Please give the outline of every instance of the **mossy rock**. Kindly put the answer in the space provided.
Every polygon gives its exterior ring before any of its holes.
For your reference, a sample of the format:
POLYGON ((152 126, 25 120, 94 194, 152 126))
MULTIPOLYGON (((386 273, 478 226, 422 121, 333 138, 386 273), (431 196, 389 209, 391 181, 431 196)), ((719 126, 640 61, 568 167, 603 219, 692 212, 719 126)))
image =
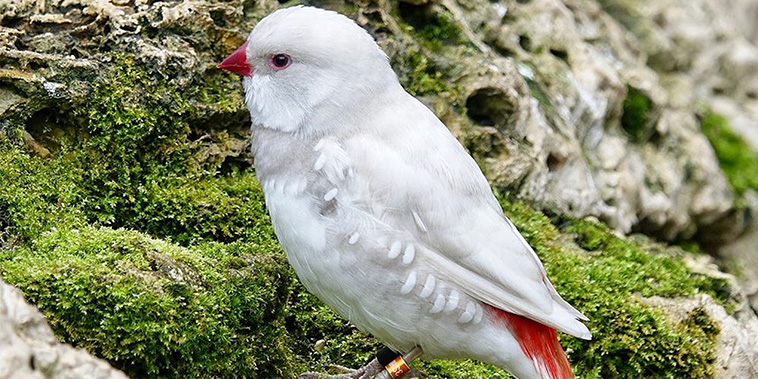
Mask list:
POLYGON ((640 90, 631 86, 627 86, 627 95, 623 103, 623 113, 621 119, 621 125, 623 130, 627 133, 631 140, 638 143, 643 142, 653 133, 655 120, 655 109, 652 100, 640 90))
POLYGON ((742 194, 748 190, 758 191, 758 153, 754 152, 746 141, 735 132, 725 117, 710 110, 705 109, 702 113, 700 122, 702 131, 708 139, 713 147, 721 167, 729 182, 737 194, 742 194))
POLYGON ((86 227, 80 229, 57 230, 41 236, 30 246, 3 253, 0 265, 4 279, 22 289, 28 301, 39 306, 56 333, 61 339, 107 360, 133 377, 260 377, 272 373, 285 374, 281 369, 291 367, 292 356, 284 324, 284 314, 292 279, 282 255, 248 244, 231 244, 207 243, 188 249, 132 231, 106 228, 86 227))
MULTIPOLYGON (((292 377, 305 370, 324 370, 333 363, 349 366, 363 365, 380 343, 339 317, 300 286, 275 239, 254 170, 244 158, 244 148, 223 149, 248 137, 240 130, 248 127, 238 79, 199 64, 189 76, 165 68, 115 42, 112 50, 99 56, 99 72, 55 69, 47 79, 85 90, 86 95, 50 99, 39 85, 16 82, 13 89, 29 99, 25 109, 0 120, 0 276, 23 290, 30 302, 42 309, 61 340, 90 351, 136 377, 292 377), (26 133, 49 152, 31 149, 26 133)), ((678 323, 667 319, 661 311, 638 300, 650 296, 681 298, 705 292, 727 307, 731 302, 725 280, 692 273, 683 262, 685 252, 640 238, 620 238, 602 224, 584 220, 551 218, 525 204, 500 195, 505 210, 543 260, 553 283, 565 298, 589 317, 593 341, 561 337, 578 377, 661 377, 702 378, 712 376, 717 329, 702 312, 678 323)), ((445 80, 450 73, 437 56, 446 49, 469 48, 447 12, 435 8, 405 8, 406 33, 420 40, 391 56, 403 82, 415 95, 454 94, 457 90, 445 80), (417 20, 433 20, 427 27, 417 20)), ((417 364, 434 378, 508 378, 502 370, 473 361, 436 361, 417 364)), ((629 105, 630 125, 646 125, 651 108, 649 101, 631 96, 629 105)), ((201 62, 222 58, 223 45, 235 39, 227 36, 200 58, 201 62)), ((539 82, 526 80, 535 97, 546 107, 550 104, 539 82)), ((144 19, 145 40, 164 34, 144 19)), ((181 31, 192 43, 199 32, 189 25, 181 31)), ((242 12, 262 12, 246 5, 242 12)), ((245 23, 256 18, 246 13, 245 23)))

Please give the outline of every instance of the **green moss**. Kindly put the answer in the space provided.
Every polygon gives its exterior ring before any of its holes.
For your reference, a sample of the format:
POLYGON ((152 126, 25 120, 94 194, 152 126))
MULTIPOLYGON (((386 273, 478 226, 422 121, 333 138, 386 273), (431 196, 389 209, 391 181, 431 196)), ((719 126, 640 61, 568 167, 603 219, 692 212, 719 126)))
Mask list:
POLYGON ((294 350, 302 354, 309 366, 308 370, 326 371, 331 365, 336 364, 351 367, 359 367, 367 363, 380 346, 379 342, 369 335, 360 331, 354 326, 337 315, 329 308, 303 289, 292 297, 287 324, 295 342, 294 350), (324 341, 323 347, 316 349, 315 344, 320 340, 324 341))
POLYGON ((444 11, 437 17, 432 19, 417 30, 416 36, 421 40, 425 47, 433 51, 439 51, 445 46, 463 44, 467 42, 464 34, 452 15, 449 11, 444 11))
MULTIPOLYGON (((111 222, 185 245, 206 241, 232 242, 237 240, 258 243, 272 241, 273 234, 259 185, 252 171, 232 171, 224 176, 156 178, 138 185, 139 193, 120 209, 118 213, 108 215, 104 224, 111 222)), ((62 157, 43 159, 29 155, 0 135, 0 143, 5 142, 0 151, 0 218, 4 233, 10 238, 31 240, 54 227, 59 229, 86 225, 88 220, 98 223, 103 220, 101 203, 110 203, 108 189, 89 187, 92 171, 100 169, 95 166, 88 171, 79 161, 62 157)), ((112 186, 118 188, 120 184, 116 183, 112 186)))
POLYGON ((125 222, 124 226, 143 231, 152 235, 172 240, 183 245, 190 245, 204 241, 234 242, 238 240, 259 243, 267 243, 273 239, 273 233, 260 187, 252 171, 238 173, 236 171, 224 176, 190 179, 183 178, 174 180, 170 183, 147 183, 144 189, 144 196, 136 200, 133 207, 134 216, 125 222))
POLYGON ((38 306, 60 338, 108 360, 134 377, 265 377, 292 367, 283 320, 284 308, 292 279, 282 256, 252 244, 203 244, 189 250, 131 231, 86 227, 47 233, 30 246, 0 255, 0 270, 4 279, 22 289, 27 299, 38 306))
POLYGON ((55 225, 58 218, 118 227, 127 226, 162 237, 172 236, 175 240, 185 244, 204 239, 230 241, 242 238, 242 225, 258 220, 265 211, 250 190, 257 185, 251 175, 231 174, 237 179, 213 181, 220 162, 208 160, 199 163, 194 157, 197 146, 190 139, 190 134, 204 134, 209 126, 224 128, 241 124, 246 114, 240 97, 227 95, 239 89, 238 80, 215 71, 186 84, 187 89, 150 71, 133 56, 114 54, 114 63, 93 86, 88 101, 82 104, 61 104, 61 108, 49 110, 48 122, 35 126, 34 132, 55 147, 53 157, 45 161, 29 155, 19 142, 2 137, 0 169, 7 173, 0 178, 0 211, 7 234, 30 239, 55 225), (229 194, 240 197, 230 201, 229 194))
POLYGON ((398 4, 397 13, 399 16, 399 23, 403 29, 421 43, 422 46, 433 52, 440 52, 444 47, 460 45, 468 42, 464 33, 453 16, 448 10, 431 7, 427 5, 415 5, 402 2, 398 4))
POLYGON ((119 226, 126 220, 136 216, 135 202, 145 195, 145 184, 155 181, 160 182, 168 181, 189 171, 189 158, 191 154, 188 142, 189 124, 187 120, 189 105, 187 97, 162 80, 154 80, 131 56, 115 56, 116 64, 103 81, 96 84, 91 101, 85 106, 78 108, 74 114, 83 121, 76 127, 85 129, 90 137, 69 143, 70 148, 83 152, 76 155, 80 167, 87 167, 81 188, 89 199, 97 199, 98 203, 88 208, 91 217, 105 225, 119 226))
POLYGON ((83 212, 76 206, 84 201, 76 186, 82 175, 82 169, 65 160, 45 160, 20 152, 21 147, 12 143, 4 134, 0 134, 0 235, 4 235, 7 240, 3 245, 14 245, 28 239, 32 239, 53 226, 64 228, 83 225, 85 218, 83 212))
POLYGON ((451 63, 459 60, 470 53, 472 47, 452 13, 440 6, 429 4, 414 5, 410 3, 401 2, 392 8, 392 13, 404 35, 396 36, 396 42, 403 46, 390 54, 393 69, 398 73, 399 81, 408 92, 414 96, 434 98, 440 105, 434 109, 449 108, 465 116, 465 100, 461 96, 459 86, 450 84, 451 75, 456 75, 456 70, 451 63))
POLYGON ((458 361, 444 360, 438 360, 430 361, 422 360, 412 366, 430 375, 430 378, 446 378, 479 379, 512 378, 512 376, 498 367, 471 360, 462 360, 458 361))
POLYGON ((192 83, 192 87, 187 91, 176 89, 188 97, 189 106, 188 113, 190 114, 189 121, 191 127, 203 127, 205 122, 214 122, 213 127, 221 129, 241 122, 248 113, 244 105, 243 97, 229 95, 241 91, 242 87, 238 76, 221 70, 210 70, 195 83, 192 83))
POLYGON ((429 55, 417 46, 409 46, 400 54, 392 55, 391 60, 392 67, 398 74, 399 81, 409 93, 417 97, 425 97, 435 103, 434 108, 437 113, 450 109, 461 115, 465 115, 467 111, 464 99, 459 86, 449 84, 449 77, 445 75, 445 70, 438 65, 434 55, 429 55))
POLYGON ((633 142, 642 142, 647 136, 654 120, 654 105, 651 99, 640 90, 631 86, 627 86, 628 93, 623 103, 623 112, 621 120, 621 127, 625 130, 633 142))
POLYGON ((427 57, 420 53, 409 55, 403 64, 410 68, 410 72, 405 76, 401 77, 405 89, 414 96, 437 95, 443 92, 449 91, 449 86, 443 79, 442 73, 431 63, 427 57))
POLYGON ((734 132, 726 118, 707 109, 700 118, 701 129, 713 147, 721 168, 737 194, 741 194, 750 189, 758 191, 758 156, 738 134, 734 132))

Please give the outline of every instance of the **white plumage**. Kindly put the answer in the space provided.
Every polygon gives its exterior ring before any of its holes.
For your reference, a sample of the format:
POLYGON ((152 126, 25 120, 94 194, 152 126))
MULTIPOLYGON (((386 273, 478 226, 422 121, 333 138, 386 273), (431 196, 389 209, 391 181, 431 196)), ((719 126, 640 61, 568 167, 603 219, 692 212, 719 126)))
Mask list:
POLYGON ((475 358, 501 366, 519 377, 551 377, 543 357, 531 358, 513 331, 497 318, 494 308, 525 317, 582 339, 590 339, 590 333, 581 320, 587 319, 558 296, 537 256, 505 216, 478 166, 435 115, 401 87, 385 56, 368 34, 346 17, 335 13, 305 6, 278 10, 261 21, 250 35, 244 53, 253 74, 244 78, 246 101, 253 120, 253 147, 257 175, 261 182, 275 231, 298 275, 308 289, 343 316, 397 350, 404 351, 420 345, 428 358, 475 358), (284 53, 292 63, 281 70, 271 64, 271 57, 284 53))

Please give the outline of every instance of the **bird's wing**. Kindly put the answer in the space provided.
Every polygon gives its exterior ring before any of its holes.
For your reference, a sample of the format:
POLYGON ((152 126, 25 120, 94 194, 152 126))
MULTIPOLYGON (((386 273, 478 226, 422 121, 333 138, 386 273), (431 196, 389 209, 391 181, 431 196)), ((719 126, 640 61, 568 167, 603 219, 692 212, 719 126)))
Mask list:
POLYGON ((354 165, 356 178, 365 185, 363 198, 358 202, 383 223, 411 234, 420 245, 427 247, 428 261, 441 276, 458 285, 472 296, 500 309, 524 316, 580 338, 590 338, 589 330, 577 319, 587 319, 562 299, 551 284, 539 259, 514 226, 504 215, 479 167, 436 116, 410 95, 408 100, 372 120, 377 124, 364 133, 359 133, 345 140, 344 145, 354 165))

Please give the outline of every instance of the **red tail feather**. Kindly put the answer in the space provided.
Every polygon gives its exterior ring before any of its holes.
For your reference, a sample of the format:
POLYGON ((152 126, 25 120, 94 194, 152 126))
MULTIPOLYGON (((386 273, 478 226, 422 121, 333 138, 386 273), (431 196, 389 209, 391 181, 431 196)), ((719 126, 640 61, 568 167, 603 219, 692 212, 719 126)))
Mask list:
POLYGON ((516 338, 524 354, 533 361, 538 371, 547 379, 572 379, 574 376, 565 353, 558 340, 556 331, 552 328, 522 316, 510 313, 490 306, 489 309, 496 319, 503 322, 516 338))

